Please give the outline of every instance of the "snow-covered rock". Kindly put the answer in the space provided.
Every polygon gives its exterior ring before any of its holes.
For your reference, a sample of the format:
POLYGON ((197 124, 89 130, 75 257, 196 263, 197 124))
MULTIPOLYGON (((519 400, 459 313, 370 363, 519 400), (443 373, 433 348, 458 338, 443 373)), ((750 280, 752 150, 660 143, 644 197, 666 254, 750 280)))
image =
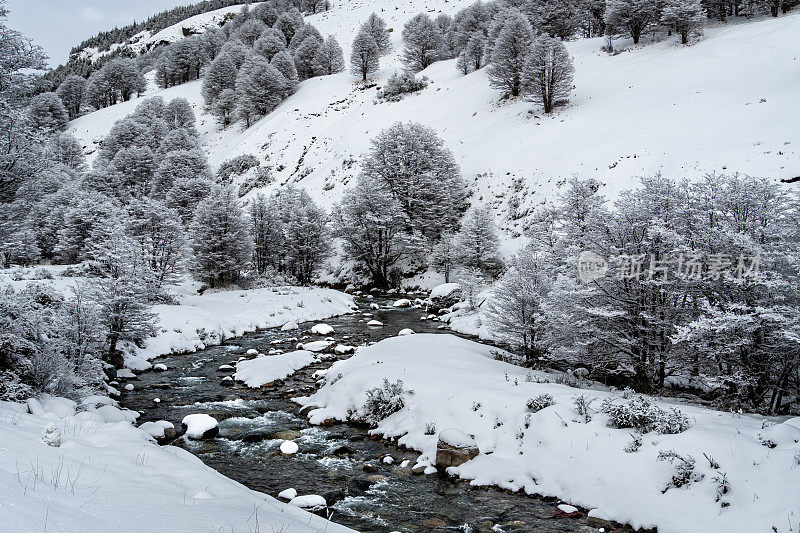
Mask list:
POLYGON ((281 327, 281 331, 290 331, 299 329, 298 323, 290 321, 286 323, 281 327))
POLYGON ((459 430, 454 428, 449 428, 439 433, 436 451, 436 456, 435 463, 438 468, 445 468, 459 466, 468 461, 478 456, 480 452, 474 438, 459 430))
POLYGON ((334 343, 333 341, 323 340, 318 341, 314 341, 306 343, 302 343, 297 346, 302 350, 318 353, 318 352, 322 352, 330 348, 334 343))
POLYGON ((298 444, 291 440, 284 440, 280 446, 280 450, 281 454, 286 455, 291 455, 296 454, 299 450, 298 444))
POLYGON ((167 366, 166 365, 162 363, 158 363, 158 364, 153 365, 152 369, 155 371, 165 371, 167 370, 167 366))
POLYGON ((558 510, 566 514, 570 514, 577 513, 579 510, 575 507, 571 505, 565 504, 559 504, 557 507, 558 510))
POLYGON ((434 307, 441 309, 450 307, 458 302, 462 293, 462 288, 460 284, 456 283, 444 283, 433 288, 430 294, 429 298, 434 307))
POLYGON ((254 357, 258 355, 259 353, 259 351, 258 350, 254 348, 249 348, 245 353, 246 356, 250 357, 254 357))
POLYGON ((135 379, 136 375, 133 371, 128 368, 117 369, 117 378, 126 379, 135 379))
POLYGON ((369 320, 371 321, 367 322, 367 326, 372 327, 383 327, 384 324, 380 321, 376 320, 369 320))
POLYGON ((413 330, 409 328, 404 328, 398 332, 398 336, 404 336, 411 335, 415 334, 414 330, 413 330))
POLYGON ((327 507, 327 503, 324 497, 317 495, 305 495, 303 496, 297 496, 288 502, 289 504, 294 506, 306 509, 315 509, 327 507))
POLYGON ((341 344, 337 344, 334 348, 334 353, 341 355, 342 355, 355 352, 355 347, 350 345, 341 344))
POLYGON ((322 336, 329 335, 336 332, 333 327, 329 325, 324 323, 314 325, 311 329, 311 333, 322 336))
POLYGON ((278 494, 278 498, 287 501, 294 499, 298 494, 297 490, 293 488, 289 488, 282 491, 278 494))
POLYGON ((134 390, 135 388, 133 384, 132 384, 129 383, 124 386, 124 390, 128 391, 129 392, 134 390))
POLYGON ((403 308, 410 307, 412 304, 411 300, 407 299, 399 299, 393 303, 393 307, 398 308, 403 308))
POLYGON ((219 433, 219 429, 217 420, 208 414, 202 413, 188 415, 183 418, 182 423, 186 437, 195 440, 203 440, 213 438, 219 433))
POLYGON ((54 447, 61 447, 61 432, 55 424, 51 422, 44 429, 42 436, 42 441, 49 446, 54 447))
POLYGON ((143 423, 138 427, 160 442, 167 439, 173 438, 175 435, 174 424, 168 421, 160 420, 159 421, 143 423))

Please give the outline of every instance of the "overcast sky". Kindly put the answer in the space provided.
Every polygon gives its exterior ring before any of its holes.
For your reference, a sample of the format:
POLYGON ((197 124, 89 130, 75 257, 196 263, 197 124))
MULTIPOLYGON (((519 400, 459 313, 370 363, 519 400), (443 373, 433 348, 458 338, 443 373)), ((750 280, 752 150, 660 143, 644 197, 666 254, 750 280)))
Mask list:
POLYGON ((6 0, 6 4, 9 9, 8 26, 30 37, 47 51, 52 67, 63 63, 68 59, 69 50, 78 43, 102 30, 107 30, 127 25, 135 20, 140 21, 151 15, 178 5, 186 5, 194 3, 190 0, 6 0))

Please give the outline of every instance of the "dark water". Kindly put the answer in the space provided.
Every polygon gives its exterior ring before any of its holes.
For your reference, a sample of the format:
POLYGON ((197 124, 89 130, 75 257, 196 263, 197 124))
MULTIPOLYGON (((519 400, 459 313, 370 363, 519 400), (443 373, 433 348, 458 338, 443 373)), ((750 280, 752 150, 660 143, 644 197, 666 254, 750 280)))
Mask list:
MULTIPOLYGON (((399 449, 390 443, 370 440, 365 429, 342 424, 328 427, 311 427, 298 413, 299 407, 290 397, 310 395, 316 388, 312 372, 331 366, 333 360, 317 363, 296 373, 281 386, 252 390, 243 386, 227 387, 220 384, 223 377, 232 373, 219 371, 218 366, 238 360, 251 347, 265 353, 272 347, 289 351, 299 342, 288 338, 308 336, 309 322, 293 333, 267 330, 237 338, 193 354, 166 356, 157 361, 167 365, 168 371, 143 373, 134 383, 136 390, 126 393, 121 403, 126 407, 142 412, 140 422, 167 419, 178 427, 186 414, 207 413, 220 420, 220 435, 211 441, 193 442, 180 437, 171 444, 188 449, 213 468, 255 490, 275 496, 291 486, 301 494, 319 494, 326 498, 334 521, 364 532, 416 531, 515 532, 581 532, 598 531, 583 518, 556 518, 552 516, 557 502, 486 488, 471 488, 467 482, 410 473, 418 453, 399 449), (279 437, 294 437, 301 452, 288 458, 278 453, 279 437), (387 465, 381 460, 389 454, 395 461, 387 465), (291 430, 297 434, 274 435, 291 430), (400 466, 403 460, 411 461, 405 468, 400 466)), ((359 345, 395 335, 405 327, 420 333, 442 332, 439 321, 422 321, 423 309, 393 309, 389 299, 375 298, 381 309, 370 309, 370 301, 363 300, 357 313, 326 320, 337 332, 331 336, 343 344, 359 345), (383 328, 367 328, 366 322, 374 318, 386 324, 383 328)))

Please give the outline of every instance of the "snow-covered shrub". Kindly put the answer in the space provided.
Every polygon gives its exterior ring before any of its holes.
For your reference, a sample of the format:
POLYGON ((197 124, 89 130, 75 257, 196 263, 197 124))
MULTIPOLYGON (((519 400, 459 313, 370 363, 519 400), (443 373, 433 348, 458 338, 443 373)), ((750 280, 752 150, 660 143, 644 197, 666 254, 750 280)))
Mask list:
POLYGON ((541 394, 537 396, 529 399, 526 405, 528 410, 532 412, 537 412, 547 407, 554 405, 554 400, 552 396, 548 394, 541 394))
POLYGON ((675 466, 675 470, 669 483, 661 492, 665 492, 671 488, 678 488, 703 479, 704 475, 694 471, 695 461, 691 455, 682 456, 674 451, 665 451, 661 450, 657 458, 658 461, 667 461, 675 466))
POLYGON ((259 166, 260 163, 257 157, 251 154, 244 154, 225 161, 220 166, 217 172, 217 177, 220 183, 230 183, 234 178, 243 174, 252 168, 259 166))
POLYGON ((723 497, 731 491, 731 487, 725 472, 718 472, 718 474, 711 478, 716 487, 716 496, 715 501, 720 502, 722 507, 726 507, 730 505, 728 502, 721 502, 721 501, 723 497))
POLYGON ((584 418, 585 422, 589 422, 591 419, 591 404, 594 402, 595 398, 588 399, 585 393, 577 396, 573 397, 573 404, 578 414, 584 418))
POLYGON ((428 77, 417 78, 412 72, 404 71, 400 73, 395 72, 389 79, 383 89, 378 95, 379 97, 389 101, 399 101, 403 95, 421 90, 427 87, 428 83, 428 77))
POLYGON ((435 422, 428 422, 427 424, 426 422, 426 427, 425 434, 428 435, 435 435, 436 433, 436 426, 435 422))
POLYGON ((637 397, 625 403, 615 403, 612 398, 606 398, 603 402, 600 411, 609 415, 609 426, 619 428, 632 428, 642 433, 653 431, 664 434, 672 434, 682 432, 689 428, 691 424, 688 418, 678 408, 673 408, 666 412, 643 397, 637 397))
POLYGON ((54 447, 60 447, 61 443, 61 432, 55 424, 51 422, 45 428, 43 432, 42 441, 49 446, 54 447))
POLYGON ((631 442, 627 444, 623 450, 627 453, 633 453, 637 451, 641 448, 643 442, 642 437, 637 435, 631 434, 632 440, 631 442))
POLYGON ((399 380, 391 384, 388 379, 384 378, 382 386, 373 388, 366 391, 367 398, 365 403, 361 410, 360 418, 373 425, 377 425, 382 420, 394 413, 402 409, 405 405, 403 396, 405 392, 403 388, 403 382, 399 380))

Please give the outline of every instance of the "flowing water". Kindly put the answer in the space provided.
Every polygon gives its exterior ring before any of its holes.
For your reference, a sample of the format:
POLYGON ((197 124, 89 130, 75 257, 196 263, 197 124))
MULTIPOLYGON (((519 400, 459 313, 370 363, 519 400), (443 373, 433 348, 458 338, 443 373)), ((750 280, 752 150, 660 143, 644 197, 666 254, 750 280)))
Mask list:
MULTIPOLYGON (((279 386, 251 390, 239 384, 229 388, 221 384, 223 377, 231 374, 217 370, 220 366, 237 360, 251 347, 265 353, 271 346, 290 351, 298 341, 289 338, 306 336, 311 324, 301 324, 300 331, 286 332, 270 329, 232 339, 220 345, 190 354, 165 356, 157 361, 167 365, 167 371, 142 373, 134 383, 135 390, 124 394, 123 406, 143 413, 139 421, 170 420, 179 429, 181 418, 190 413, 207 413, 220 421, 220 434, 212 440, 192 441, 180 437, 171 443, 191 451, 207 465, 253 489, 275 496, 284 489, 295 487, 300 494, 319 494, 327 499, 332 520, 363 532, 417 531, 516 532, 597 532, 584 518, 556 518, 553 514, 557 502, 488 488, 473 488, 467 482, 431 475, 414 475, 410 469, 419 454, 385 442, 370 439, 366 429, 343 424, 327 427, 309 426, 291 397, 310 395, 316 388, 312 372, 331 366, 332 360, 317 363, 296 373, 279 386), (282 438, 294 438, 301 451, 293 456, 282 456, 278 450, 282 438), (394 464, 384 464, 383 457, 392 456, 394 464), (405 460, 411 461, 405 468, 399 465, 405 460)), ((419 320, 425 313, 419 309, 395 309, 385 297, 360 301, 357 313, 326 320, 337 332, 331 336, 344 344, 357 345, 381 340, 409 327, 418 333, 443 333, 439 321, 419 320), (383 328, 368 328, 365 323, 373 318, 385 323, 383 328), (380 309, 370 309, 370 303, 379 303, 380 309)))

